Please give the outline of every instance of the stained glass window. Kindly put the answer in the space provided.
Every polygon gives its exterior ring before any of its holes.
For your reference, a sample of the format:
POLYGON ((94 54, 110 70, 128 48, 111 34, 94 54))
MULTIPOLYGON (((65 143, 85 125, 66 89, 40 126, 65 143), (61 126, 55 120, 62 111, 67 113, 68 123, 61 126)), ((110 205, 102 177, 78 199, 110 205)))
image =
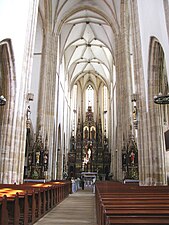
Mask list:
POLYGON ((94 111, 94 90, 91 84, 89 84, 86 90, 86 112, 88 110, 88 106, 91 106, 92 107, 92 111, 94 111))

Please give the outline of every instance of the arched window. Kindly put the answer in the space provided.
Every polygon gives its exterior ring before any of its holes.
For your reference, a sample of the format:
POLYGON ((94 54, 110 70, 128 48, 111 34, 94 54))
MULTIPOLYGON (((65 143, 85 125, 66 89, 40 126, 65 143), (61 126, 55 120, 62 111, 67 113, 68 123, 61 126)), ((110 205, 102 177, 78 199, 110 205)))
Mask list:
POLYGON ((168 83, 167 74, 165 61, 164 54, 163 50, 159 42, 158 45, 158 58, 159 74, 159 86, 158 84, 159 89, 158 91, 164 95, 167 95, 169 91, 168 83))
MULTIPOLYGON (((2 69, 1 60, 0 63, 0 90, 2 90, 2 69)), ((0 95, 2 94, 1 92, 0 95)))
MULTIPOLYGON (((158 52, 157 57, 157 64, 159 73, 158 84, 158 94, 165 95, 167 95, 169 93, 169 89, 168 82, 166 66, 164 52, 161 45, 157 41, 156 46, 156 51, 158 52)), ((169 119, 168 110, 168 105, 163 105, 163 107, 161 107, 161 110, 163 118, 163 123, 166 124, 168 123, 168 117, 169 119)))
POLYGON ((104 105, 104 131, 105 133, 104 134, 107 138, 108 132, 107 134, 108 130, 107 126, 108 124, 108 120, 107 122, 108 118, 107 111, 108 109, 107 108, 108 102, 107 101, 108 97, 107 92, 107 88, 104 84, 103 91, 104 105))
POLYGON ((88 110, 88 106, 91 106, 92 107, 92 111, 94 111, 94 90, 91 84, 89 84, 86 90, 86 112, 88 110))
POLYGON ((103 90, 104 100, 104 111, 107 111, 107 101, 108 97, 107 92, 107 87, 105 85, 103 90))

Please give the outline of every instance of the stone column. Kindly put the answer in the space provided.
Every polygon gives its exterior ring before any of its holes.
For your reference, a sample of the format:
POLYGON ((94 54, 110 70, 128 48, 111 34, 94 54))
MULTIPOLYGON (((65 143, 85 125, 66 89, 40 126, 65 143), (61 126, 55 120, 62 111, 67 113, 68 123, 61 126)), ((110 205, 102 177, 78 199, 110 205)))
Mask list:
POLYGON ((156 45, 152 45, 153 50, 152 53, 152 61, 151 59, 152 64, 150 68, 149 91, 149 103, 148 112, 149 118, 148 116, 149 122, 149 151, 150 155, 149 156, 152 162, 149 176, 150 178, 150 184, 153 185, 166 185, 167 183, 167 179, 165 165, 165 151, 163 141, 163 123, 161 118, 163 118, 160 105, 156 105, 153 100, 156 93, 158 92, 159 88, 160 79, 162 79, 159 74, 160 74, 160 65, 159 56, 160 58, 159 44, 154 44, 156 45))
POLYGON ((116 98, 117 112, 116 110, 117 116, 117 145, 116 149, 113 150, 117 152, 115 154, 117 158, 115 164, 116 164, 118 168, 117 174, 117 178, 118 180, 122 180, 123 179, 122 168, 122 153, 123 143, 128 141, 127 140, 128 136, 130 127, 130 100, 131 90, 129 89, 130 85, 129 86, 130 70, 130 63, 129 42, 129 33, 128 12, 128 6, 127 2, 123 2, 121 5, 121 25, 119 33, 116 37, 116 71, 117 78, 116 79, 116 83, 117 91, 116 98))
POLYGON ((139 175, 139 179, 140 185, 144 185, 148 182, 149 178, 149 174, 151 169, 150 164, 151 166, 149 155, 149 143, 148 132, 147 111, 146 102, 145 85, 143 67, 142 61, 141 48, 140 31, 139 27, 138 10, 137 2, 133 1, 130 8, 131 12, 132 22, 131 27, 132 25, 132 38, 133 46, 134 72, 134 76, 136 87, 136 93, 138 97, 137 99, 138 119, 138 136, 137 140, 138 148, 139 175))
POLYGON ((54 141, 57 136, 57 120, 56 122, 57 117, 58 101, 55 100, 58 98, 58 86, 56 86, 59 82, 56 85, 57 79, 56 79, 58 70, 56 72, 57 64, 57 52, 58 36, 53 33, 51 20, 52 14, 52 10, 47 4, 45 7, 45 14, 44 27, 45 25, 42 53, 41 69, 40 76, 39 95, 38 104, 37 127, 37 132, 40 132, 44 142, 46 135, 48 138, 49 160, 48 173, 48 179, 55 179, 55 171, 53 171, 52 166, 56 169, 55 165, 56 161, 56 153, 57 143, 54 141), (52 135, 55 133, 55 137, 52 135))
POLYGON ((39 0, 34 0, 36 1, 30 1, 29 8, 27 28, 27 36, 24 54, 24 60, 22 68, 21 83, 18 96, 15 96, 15 99, 13 99, 13 90, 14 86, 10 86, 11 89, 9 94, 11 94, 10 98, 14 100, 10 102, 9 110, 13 115, 8 118, 7 129, 5 134, 6 140, 3 149, 5 156, 2 160, 1 174, 3 174, 1 181, 3 183, 11 183, 15 182, 18 183, 22 183, 23 181, 24 168, 26 137, 26 121, 27 99, 27 94, 29 86, 30 76, 32 68, 32 60, 35 37, 38 10, 38 6, 39 0))

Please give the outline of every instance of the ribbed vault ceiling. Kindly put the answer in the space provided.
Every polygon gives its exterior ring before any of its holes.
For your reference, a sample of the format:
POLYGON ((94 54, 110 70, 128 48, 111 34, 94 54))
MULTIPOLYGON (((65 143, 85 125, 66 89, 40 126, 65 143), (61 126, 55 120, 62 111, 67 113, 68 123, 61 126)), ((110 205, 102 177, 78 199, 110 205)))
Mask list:
POLYGON ((52 2, 55 7, 55 11, 53 13, 54 28, 54 32, 60 35, 61 47, 62 56, 64 60, 66 73, 71 85, 72 85, 80 79, 85 76, 85 81, 96 82, 96 77, 106 84, 109 84, 112 79, 112 72, 114 61, 115 35, 118 31, 119 24, 120 6, 120 0, 59 0, 53 0, 52 2))

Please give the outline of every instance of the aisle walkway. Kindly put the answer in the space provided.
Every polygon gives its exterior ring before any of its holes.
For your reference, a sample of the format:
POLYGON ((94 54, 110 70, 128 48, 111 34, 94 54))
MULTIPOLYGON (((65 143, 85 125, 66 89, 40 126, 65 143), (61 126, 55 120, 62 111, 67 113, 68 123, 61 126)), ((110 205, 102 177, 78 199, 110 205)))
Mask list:
POLYGON ((77 192, 69 195, 69 197, 67 198, 37 222, 33 225, 87 225, 85 224, 92 225, 96 225, 95 201, 95 196, 91 191, 91 190, 80 190, 77 192))

